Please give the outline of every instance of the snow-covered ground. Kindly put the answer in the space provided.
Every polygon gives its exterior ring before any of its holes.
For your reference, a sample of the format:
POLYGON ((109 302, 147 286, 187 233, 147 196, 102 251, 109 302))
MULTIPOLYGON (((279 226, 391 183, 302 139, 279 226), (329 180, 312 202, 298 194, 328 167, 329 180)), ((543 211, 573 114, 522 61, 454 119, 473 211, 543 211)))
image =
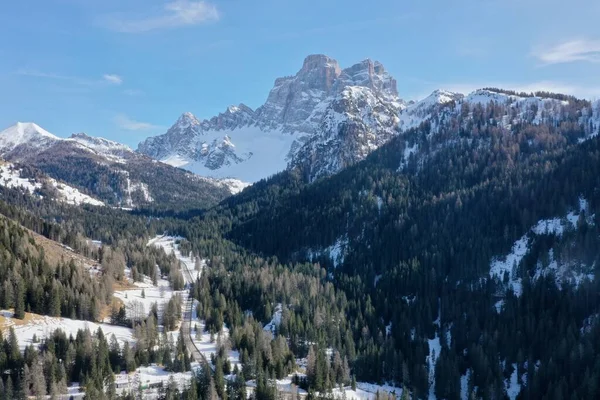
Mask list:
MULTIPOLYGON (((172 253, 182 262, 186 265, 188 270, 192 276, 193 281, 201 275, 201 271, 195 271, 196 259, 189 256, 184 256, 180 253, 178 242, 184 238, 164 235, 160 235, 150 240, 147 246, 153 246, 161 248, 168 254, 172 253)), ((186 283, 190 283, 188 275, 189 274, 183 273, 184 279, 186 283)), ((200 264, 202 268, 205 264, 205 260, 201 260, 200 264)))
MULTIPOLYGON (((162 383, 163 387, 167 387, 171 377, 181 391, 189 386, 192 376, 192 372, 190 371, 183 373, 173 373, 165 370, 161 367, 156 365, 150 365, 150 366, 137 368, 135 372, 128 374, 124 372, 115 376, 115 383, 117 387, 117 393, 122 394, 130 393, 134 394, 138 393, 139 387, 142 387, 144 399, 158 399, 159 391, 154 385, 162 383)), ((198 367, 196 364, 193 369, 198 367)))
POLYGON ((13 326, 19 342, 19 346, 21 350, 33 343, 33 338, 35 334, 37 341, 51 336, 55 330, 60 329, 68 335, 76 336, 78 330, 89 329, 92 334, 96 332, 100 327, 108 341, 113 334, 122 346, 125 342, 134 343, 133 330, 125 327, 87 321, 45 316, 33 315, 29 322, 21 325, 21 321, 11 318, 13 312, 5 311, 0 312, 6 319, 5 328, 13 326))
POLYGON ((127 317, 132 319, 145 318, 153 306, 156 302, 159 313, 159 319, 160 319, 165 306, 175 293, 167 280, 160 278, 157 281, 157 286, 153 285, 150 277, 144 277, 144 282, 134 282, 135 289, 122 290, 114 292, 114 296, 122 301, 125 306, 127 317))
POLYGON ((241 180, 230 178, 225 179, 221 179, 213 181, 220 185, 225 187, 229 190, 232 195, 239 193, 247 187, 251 186, 251 183, 241 181, 241 180))
POLYGON ((434 391, 435 387, 435 367, 441 351, 441 343, 437 331, 435 337, 432 339, 428 339, 429 350, 430 350, 427 360, 429 375, 429 400, 435 400, 436 398, 434 391))
POLYGON ((227 152, 221 150, 225 154, 230 152, 240 159, 240 162, 229 161, 218 169, 212 169, 207 165, 207 160, 195 161, 183 156, 173 154, 160 160, 165 163, 177 167, 181 167, 200 175, 218 179, 229 178, 236 178, 244 182, 255 182, 261 179, 286 169, 289 160, 288 156, 295 142, 301 139, 301 134, 294 135, 277 130, 263 130, 256 126, 246 126, 227 132, 227 136, 223 131, 205 131, 191 147, 196 148, 216 147, 222 143, 226 143, 227 152))
MULTIPOLYGON (((573 210, 563 217, 556 217, 539 221, 525 234, 514 243, 510 253, 503 257, 496 257, 492 259, 490 266, 490 277, 496 277, 503 281, 504 274, 508 273, 509 281, 508 285, 518 297, 522 292, 521 278, 516 276, 516 270, 524 257, 529 253, 532 239, 540 235, 554 235, 559 237, 563 236, 565 232, 577 229, 577 225, 581 215, 585 215, 585 222, 590 225, 594 224, 595 215, 589 215, 589 204, 585 198, 580 197, 577 211, 573 210)), ((554 257, 554 250, 550 249, 548 254, 549 264, 543 267, 540 262, 534 276, 534 280, 551 272, 555 274, 558 283, 567 280, 577 285, 586 280, 594 280, 594 275, 589 272, 582 272, 578 269, 591 269, 589 268, 577 268, 582 266, 567 264, 559 264, 554 257)), ((497 311, 503 303, 496 303, 497 311)))
MULTIPOLYGON (((195 268, 198 260, 194 257, 190 256, 185 256, 180 253, 178 242, 183 238, 164 235, 160 235, 149 241, 148 245, 161 248, 168 254, 173 253, 183 263, 182 268, 186 268, 194 280, 200 276, 205 265, 205 260, 200 260, 199 264, 201 267, 198 272, 195 268)), ((211 341, 211 335, 205 331, 205 326, 204 321, 200 320, 197 314, 197 306, 198 302, 195 299, 192 308, 191 328, 190 330, 193 342, 200 352, 210 361, 211 354, 216 354, 218 351, 217 334, 211 341)), ((239 368, 239 352, 231 350, 228 357, 233 367, 237 364, 239 368)), ((220 340, 223 341, 229 340, 229 331, 225 326, 220 334, 220 340)), ((182 273, 186 283, 191 283, 187 273, 182 273)), ((187 292, 182 292, 182 297, 187 300, 187 292)), ((175 340, 179 332, 173 332, 175 340)))
MULTIPOLYGON (((222 344, 229 340, 229 330, 227 327, 223 327, 222 331, 211 339, 210 333, 206 332, 204 322, 198 318, 196 311, 197 301, 194 301, 194 305, 192 313, 191 332, 192 340, 197 349, 202 353, 207 360, 210 360, 212 354, 217 354, 219 340, 222 344)), ((241 369, 240 356, 239 352, 235 350, 229 350, 228 359, 231 365, 232 370, 237 365, 239 369, 241 369)), ((227 347, 231 349, 231 344, 227 347)))
POLYGON ((518 379, 518 375, 517 364, 512 364, 513 368, 514 368, 510 378, 506 383, 506 388, 507 394, 510 400, 515 400, 520 392, 521 388, 521 384, 518 379))
MULTIPOLYGON (((373 400, 377 398, 378 392, 380 395, 385 393, 393 395, 400 399, 402 395, 402 388, 395 387, 387 385, 380 385, 362 382, 357 382, 356 390, 354 390, 349 386, 344 387, 343 390, 338 387, 332 389, 331 398, 337 399, 358 400, 373 400)), ((298 387, 292 387, 292 380, 293 374, 288 377, 275 381, 278 391, 287 394, 296 393, 303 397, 307 395, 306 391, 298 387)), ((247 382, 248 393, 252 392, 256 386, 256 382, 252 380, 247 382)), ((329 396, 329 394, 324 394, 325 396, 329 396)), ((297 374, 301 376, 303 374, 297 374)))
POLYGON ((403 160, 402 160, 398 169, 399 172, 403 170, 408 164, 411 155, 416 154, 418 150, 418 146, 416 143, 409 147, 407 143, 403 152, 403 160))
POLYGON ((311 249, 308 250, 308 256, 313 258, 318 256, 324 255, 328 256, 331 260, 336 268, 340 265, 343 264, 346 253, 346 249, 348 246, 348 241, 347 237, 340 237, 331 245, 323 249, 319 249, 315 250, 311 249))
MULTIPOLYGON (((42 182, 33 179, 23 178, 21 170, 17 168, 12 164, 8 163, 0 166, 0 185, 10 188, 19 188, 31 194, 43 186, 42 182)), ((47 178, 47 182, 57 190, 59 201, 74 205, 87 204, 103 207, 104 203, 100 201, 82 193, 77 189, 63 183, 58 182, 51 178, 47 178)))
POLYGON ((529 239, 527 233, 514 243, 511 252, 503 259, 494 259, 491 264, 490 271, 490 277, 497 277, 501 280, 503 279, 506 273, 508 273, 510 286, 517 296, 520 296, 522 289, 521 278, 516 278, 516 271, 513 271, 520 263, 523 258, 529 251, 529 239))
POLYGON ((277 304, 271 320, 264 328, 265 331, 268 331, 274 334, 276 330, 276 329, 281 323, 282 313, 283 309, 281 303, 280 303, 278 304, 277 304))
POLYGON ((465 374, 461 376, 460 382, 461 386, 461 394, 460 396, 461 400, 469 400, 469 398, 468 383, 471 376, 472 372, 469 368, 465 374))

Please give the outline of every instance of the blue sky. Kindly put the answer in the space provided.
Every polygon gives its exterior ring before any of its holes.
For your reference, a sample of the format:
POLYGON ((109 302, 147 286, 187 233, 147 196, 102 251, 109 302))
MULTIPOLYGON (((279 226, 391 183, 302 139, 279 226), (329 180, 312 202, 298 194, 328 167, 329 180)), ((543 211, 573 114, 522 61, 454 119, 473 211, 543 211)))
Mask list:
POLYGON ((368 57, 381 61, 397 80, 401 98, 418 100, 437 88, 466 92, 478 87, 495 86, 524 90, 548 89, 590 98, 600 98, 600 2, 593 0, 573 0, 568 3, 556 0, 457 0, 453 2, 438 0, 335 0, 210 0, 26 0, 3 2, 0 17, 0 130, 18 121, 31 121, 62 137, 79 131, 116 140, 135 146, 143 138, 164 132, 185 110, 204 118, 213 116, 231 104, 244 103, 254 108, 263 103, 276 77, 295 74, 308 54, 323 53, 337 59, 343 68, 368 57))

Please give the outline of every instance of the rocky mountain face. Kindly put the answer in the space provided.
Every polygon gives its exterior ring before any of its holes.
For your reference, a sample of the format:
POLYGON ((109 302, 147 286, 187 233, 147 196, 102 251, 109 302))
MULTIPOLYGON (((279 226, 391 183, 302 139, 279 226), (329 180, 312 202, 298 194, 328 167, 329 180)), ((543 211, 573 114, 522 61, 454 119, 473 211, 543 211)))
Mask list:
POLYGON ((311 179, 333 173, 344 167, 362 159, 371 150, 384 142, 394 131, 399 113, 406 105, 398 96, 396 82, 379 62, 366 60, 343 70, 336 61, 324 55, 311 55, 305 59, 303 66, 296 75, 276 79, 264 105, 254 111, 243 104, 229 108, 218 116, 202 122, 187 112, 163 135, 147 139, 139 145, 138 151, 165 162, 185 168, 203 175, 217 177, 235 177, 250 183, 285 169, 289 165, 306 165, 311 179), (323 160, 326 155, 336 160, 323 160))
MULTIPOLYGON (((575 107, 582 112, 576 123, 589 124, 588 135, 597 132, 598 114, 592 105, 586 105, 573 98, 548 93, 526 94, 494 89, 481 89, 467 95, 437 89, 422 101, 406 103, 398 95, 396 81, 379 62, 365 60, 345 69, 341 68, 336 60, 324 55, 311 55, 306 58, 302 67, 295 75, 276 79, 265 103, 255 110, 243 105, 229 107, 225 112, 208 120, 200 121, 190 113, 184 113, 165 134, 147 139, 139 145, 138 151, 169 164, 181 167, 204 176, 220 178, 231 177, 247 182, 255 182, 287 168, 301 168, 305 178, 309 182, 332 174, 359 161, 398 134, 407 135, 406 158, 422 150, 424 142, 419 145, 409 132, 424 123, 431 125, 431 134, 444 133, 460 118, 465 127, 475 121, 479 124, 493 119, 501 128, 508 129, 518 123, 553 124, 565 123, 565 118, 575 107)), ((438 145, 448 137, 435 135, 432 142, 438 145)))
MULTIPOLYGON (((33 168, 40 177, 44 175, 50 178, 45 180, 57 186, 62 182, 80 193, 79 198, 86 198, 90 196, 98 201, 80 201, 84 203, 128 208, 139 207, 177 207, 185 205, 210 206, 244 187, 235 181, 218 181, 204 178, 159 162, 132 150, 127 146, 116 142, 79 133, 65 139, 55 136, 34 123, 18 123, 0 132, 0 157, 10 162, 13 171, 21 171, 22 167, 33 168)), ((16 183, 22 178, 16 173, 10 173, 10 177, 16 183)), ((40 189, 32 183, 29 191, 40 189)))

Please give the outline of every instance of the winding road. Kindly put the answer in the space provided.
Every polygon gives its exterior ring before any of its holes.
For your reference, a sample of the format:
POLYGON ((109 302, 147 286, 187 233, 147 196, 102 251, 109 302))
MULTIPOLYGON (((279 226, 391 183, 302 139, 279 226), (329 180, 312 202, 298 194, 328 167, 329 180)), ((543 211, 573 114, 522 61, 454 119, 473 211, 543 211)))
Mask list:
POLYGON ((182 327, 181 327, 184 343, 192 359, 202 364, 204 363, 208 363, 206 357, 199 351, 192 338, 191 324, 193 315, 193 307, 194 301, 189 290, 191 283, 194 282, 190 268, 187 262, 180 260, 181 268, 184 275, 185 275, 186 285, 188 288, 188 294, 183 307, 184 312, 183 313, 182 327))

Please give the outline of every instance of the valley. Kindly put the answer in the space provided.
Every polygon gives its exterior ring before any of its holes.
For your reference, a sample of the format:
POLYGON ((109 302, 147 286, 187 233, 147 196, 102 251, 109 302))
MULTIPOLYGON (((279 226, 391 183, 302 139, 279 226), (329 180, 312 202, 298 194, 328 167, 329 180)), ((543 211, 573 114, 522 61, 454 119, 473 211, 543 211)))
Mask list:
POLYGON ((165 134, 146 138, 136 151, 120 143, 80 133, 60 138, 33 123, 18 123, 0 132, 0 311, 1 400, 16 398, 155 399, 465 399, 594 398, 598 396, 600 225, 600 103, 564 94, 485 88, 462 94, 439 89, 418 102, 401 99, 396 81, 379 62, 367 59, 345 68, 326 55, 310 55, 295 75, 277 78, 264 104, 255 109, 241 104, 203 121, 186 111, 165 134))

